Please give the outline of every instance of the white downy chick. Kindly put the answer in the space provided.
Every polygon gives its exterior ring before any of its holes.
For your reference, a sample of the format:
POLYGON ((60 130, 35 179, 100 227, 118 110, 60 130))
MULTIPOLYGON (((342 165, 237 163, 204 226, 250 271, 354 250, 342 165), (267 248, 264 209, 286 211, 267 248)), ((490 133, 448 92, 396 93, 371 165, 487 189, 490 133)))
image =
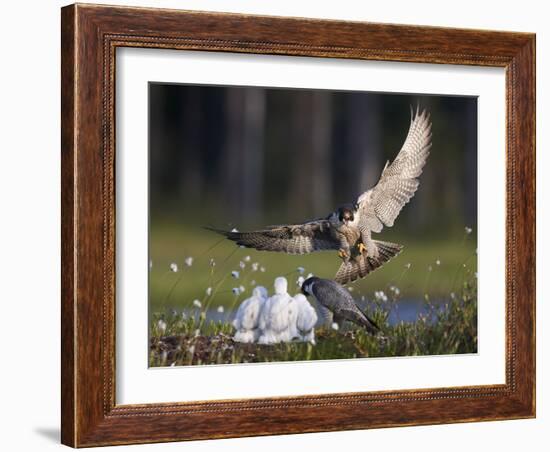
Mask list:
POLYGON ((277 277, 274 283, 275 294, 267 300, 260 316, 259 326, 261 330, 261 334, 257 343, 264 344, 272 344, 291 340, 289 328, 289 305, 292 299, 287 291, 288 283, 285 277, 277 277))
POLYGON ((315 344, 315 335, 314 328, 317 322, 317 314, 314 308, 303 294, 298 294, 293 297, 292 304, 296 307, 297 315, 295 323, 295 328, 296 336, 299 340, 315 344))
POLYGON ((236 332, 233 339, 237 342, 250 343, 257 341, 260 335, 259 324, 260 315, 261 313, 267 297, 267 290, 262 286, 256 286, 253 291, 252 296, 243 301, 239 307, 233 321, 233 325, 237 331, 236 332))

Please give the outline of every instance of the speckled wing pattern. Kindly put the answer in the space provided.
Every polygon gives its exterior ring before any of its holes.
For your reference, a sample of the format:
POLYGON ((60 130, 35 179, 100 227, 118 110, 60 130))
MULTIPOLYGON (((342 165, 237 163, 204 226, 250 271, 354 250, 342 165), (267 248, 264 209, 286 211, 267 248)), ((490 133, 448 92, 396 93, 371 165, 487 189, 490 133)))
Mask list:
POLYGON ((393 163, 387 163, 376 186, 361 195, 357 200, 359 217, 358 227, 362 231, 381 232, 384 225, 389 227, 393 226, 394 222, 404 205, 408 203, 418 188, 419 183, 418 179, 426 162, 431 146, 431 123, 428 113, 424 110, 420 113, 417 107, 416 113, 411 111, 411 121, 409 131, 404 143, 393 163))
POLYGON ((330 224, 328 220, 315 220, 304 224, 292 225, 283 225, 273 226, 262 230, 243 232, 229 231, 207 228, 221 234, 241 246, 252 248, 262 251, 275 251, 284 252, 290 254, 305 254, 317 251, 326 250, 339 250, 339 243, 333 236, 330 230, 330 224))
POLYGON ((312 291, 317 301, 333 313, 334 319, 338 319, 350 321, 366 328, 369 332, 374 334, 379 330, 378 326, 359 309, 350 293, 342 286, 330 280, 322 280, 312 285, 312 291))
POLYGON ((378 250, 378 257, 371 257, 364 254, 351 259, 346 262, 342 262, 335 276, 334 280, 342 285, 363 277, 380 267, 402 251, 402 245, 389 242, 374 240, 374 243, 378 250))
POLYGON ((317 303, 318 322, 319 326, 324 326, 328 328, 330 328, 333 322, 333 313, 327 308, 319 303, 317 303))

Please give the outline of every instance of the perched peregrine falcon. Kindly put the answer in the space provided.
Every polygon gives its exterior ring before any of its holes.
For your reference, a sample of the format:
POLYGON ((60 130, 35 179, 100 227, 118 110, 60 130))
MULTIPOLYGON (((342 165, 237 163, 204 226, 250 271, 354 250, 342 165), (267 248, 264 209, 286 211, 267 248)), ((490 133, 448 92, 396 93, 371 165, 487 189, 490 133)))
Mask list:
POLYGON ((349 292, 342 286, 336 282, 331 280, 314 277, 310 277, 303 282, 301 290, 307 296, 313 296, 316 300, 325 325, 331 324, 335 322, 339 325, 346 320, 354 323, 365 328, 370 334, 375 334, 379 331, 379 327, 364 313, 359 309, 349 292))
POLYGON ((417 109, 414 113, 411 109, 411 120, 409 130, 403 146, 393 162, 387 161, 377 185, 360 195, 354 204, 342 206, 326 217, 300 224, 291 224, 272 226, 259 230, 247 232, 229 231, 207 228, 225 236, 239 245, 260 250, 285 252, 291 254, 303 254, 324 250, 337 250, 343 261, 335 277, 335 281, 344 284, 365 276, 388 261, 402 250, 402 245, 372 239, 371 233, 380 233, 384 226, 391 227, 404 205, 408 203, 418 188, 420 176, 427 159, 431 145, 431 123, 428 112, 417 109))

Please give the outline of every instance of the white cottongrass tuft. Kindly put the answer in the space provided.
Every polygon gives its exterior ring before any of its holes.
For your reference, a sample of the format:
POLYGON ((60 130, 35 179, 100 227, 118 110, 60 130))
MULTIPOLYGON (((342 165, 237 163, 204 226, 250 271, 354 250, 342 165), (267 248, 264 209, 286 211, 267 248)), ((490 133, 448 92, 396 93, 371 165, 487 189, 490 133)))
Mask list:
POLYGON ((191 267, 193 263, 193 257, 190 256, 185 258, 184 262, 186 266, 191 267))
POLYGON ((240 293, 244 293, 246 290, 244 286, 242 285, 239 286, 239 291, 240 293))
POLYGON ((230 231, 234 233, 239 232, 237 228, 233 228, 234 229, 230 229, 232 230, 230 231))
POLYGON ((170 264, 170 271, 176 273, 178 272, 178 267, 177 263, 174 262, 170 264))
POLYGON ((265 267, 261 266, 260 269, 260 271, 265 273, 266 269, 265 267))
POLYGON ((163 333, 166 331, 167 325, 165 321, 161 319, 157 322, 157 327, 160 332, 163 333))
POLYGON ((297 266, 297 271, 299 274, 303 274, 305 272, 305 268, 300 266, 298 268, 297 266))
POLYGON ((435 262, 436 265, 439 266, 441 265, 441 263, 440 259, 437 259, 435 262))
POLYGON ((223 313, 224 311, 224 307, 222 306, 218 306, 217 311, 219 313, 223 313))
POLYGON ((252 259, 251 258, 248 254, 247 256, 245 256, 243 260, 246 262, 248 262, 252 259))
POLYGON ((210 267, 215 267, 216 265, 215 259, 211 258, 209 262, 210 267))
POLYGON ((239 271, 234 270, 234 271, 231 272, 231 276, 236 279, 240 278, 239 277, 239 271))
POLYGON ((193 305, 198 308, 201 308, 202 306, 202 304, 200 300, 196 299, 193 301, 193 305))
POLYGON ((207 287, 206 291, 205 291, 207 296, 210 296, 211 295, 213 290, 212 287, 207 287))
POLYGON ((471 234, 473 230, 472 229, 471 227, 466 226, 465 228, 465 232, 467 235, 471 234))
POLYGON ((336 331, 340 330, 339 329, 339 327, 338 323, 334 322, 331 324, 331 328, 336 331))
POLYGON ((376 300, 379 301, 387 302, 388 300, 388 298, 384 291, 375 291, 374 294, 376 300))
POLYGON ((258 270, 259 266, 260 265, 256 262, 254 262, 253 264, 252 262, 251 268, 253 272, 256 272, 258 270))
POLYGON ((405 263, 405 269, 410 269, 411 267, 411 263, 407 263, 406 265, 405 263))
POLYGON ((392 286, 389 287, 389 290, 394 293, 395 296, 398 296, 400 293, 400 289, 397 287, 392 285, 392 286))
POLYGON ((239 266, 241 269, 245 269, 246 265, 244 261, 240 261, 239 264, 239 266))

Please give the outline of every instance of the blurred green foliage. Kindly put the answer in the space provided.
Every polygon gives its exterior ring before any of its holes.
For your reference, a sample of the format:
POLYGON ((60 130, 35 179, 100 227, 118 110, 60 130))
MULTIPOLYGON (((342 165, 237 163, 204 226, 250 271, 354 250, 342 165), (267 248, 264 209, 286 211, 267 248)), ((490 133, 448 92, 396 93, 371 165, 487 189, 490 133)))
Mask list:
MULTIPOLYGON (((232 242, 210 231, 170 221, 158 224, 150 231, 150 256, 151 260, 149 294, 151 311, 189 308, 196 299, 214 308, 221 306, 231 308, 251 294, 252 283, 265 286, 271 293, 274 278, 285 274, 289 281, 289 291, 292 295, 300 289, 294 284, 299 275, 297 268, 304 267, 304 278, 310 272, 320 277, 332 278, 341 262, 336 252, 326 251, 298 256, 240 248, 232 242), (242 294, 234 295, 231 290, 242 285, 246 290, 242 294), (170 263, 177 263, 178 272, 171 272, 170 263), (193 258, 191 267, 184 264, 187 257, 193 258), (215 292, 214 297, 206 295, 209 287, 215 292), (238 279, 231 276, 232 270, 240 273, 238 279), (253 271, 253 263, 258 263, 258 271, 253 271), (216 266, 210 266, 212 258, 216 266), (244 264, 244 269, 240 269, 240 263, 244 264), (251 260, 245 262, 247 255, 251 260)), ((403 237, 390 237, 395 241, 404 245, 402 253, 381 268, 351 285, 354 297, 359 298, 363 295, 372 298, 374 290, 386 290, 391 285, 399 286, 403 299, 422 299, 427 293, 434 300, 459 291, 464 277, 477 271, 475 237, 462 231, 453 241, 421 241, 403 237)))

